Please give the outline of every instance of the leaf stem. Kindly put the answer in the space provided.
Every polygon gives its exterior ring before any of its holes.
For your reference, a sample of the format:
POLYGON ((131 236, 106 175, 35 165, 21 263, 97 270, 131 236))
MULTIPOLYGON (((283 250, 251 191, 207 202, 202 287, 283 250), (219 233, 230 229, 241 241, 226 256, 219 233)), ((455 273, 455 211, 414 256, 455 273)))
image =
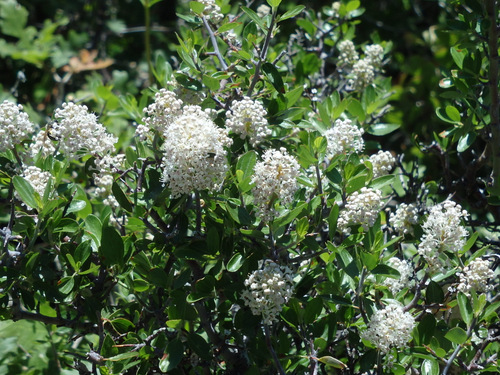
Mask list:
POLYGON ((270 335, 269 327, 266 323, 264 326, 265 336, 266 343, 271 354, 277 370, 280 375, 286 375, 286 373, 283 368, 272 345, 270 335))

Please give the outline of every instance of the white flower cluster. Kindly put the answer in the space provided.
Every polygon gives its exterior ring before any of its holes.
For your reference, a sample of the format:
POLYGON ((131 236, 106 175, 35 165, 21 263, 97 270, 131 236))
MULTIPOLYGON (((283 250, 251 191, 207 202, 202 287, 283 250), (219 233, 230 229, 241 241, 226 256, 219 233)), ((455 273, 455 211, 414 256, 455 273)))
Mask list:
POLYGON ((440 269, 443 267, 439 263, 439 255, 444 251, 457 252, 465 245, 467 233, 466 229, 461 224, 461 220, 467 217, 468 213, 458 204, 449 200, 443 202, 432 207, 428 216, 422 227, 424 232, 417 250, 427 261, 431 269, 440 269))
POLYGON ((241 101, 237 101, 233 102, 227 114, 226 125, 233 132, 240 135, 241 139, 243 139, 248 136, 251 144, 254 147, 260 143, 262 139, 271 134, 266 117, 267 113, 261 103, 254 101, 248 97, 244 97, 241 101))
POLYGON ((418 224, 418 209, 415 203, 410 204, 402 203, 396 209, 395 213, 391 213, 390 217, 390 221, 394 229, 401 234, 413 234, 413 225, 418 224))
POLYGON ((256 10, 257 14, 260 17, 258 18, 263 18, 270 14, 271 12, 271 8, 265 4, 261 4, 256 10))
POLYGON ((71 102, 67 103, 63 103, 62 108, 56 109, 54 116, 56 120, 52 125, 50 131, 50 135, 59 141, 59 151, 66 156, 71 158, 76 156, 79 151, 84 150, 89 152, 94 155, 102 155, 114 151, 114 145, 117 141, 117 138, 107 132, 104 126, 97 122, 97 118, 95 114, 89 113, 88 108, 84 105, 78 105, 71 102))
POLYGON ((7 150, 12 149, 23 140, 26 139, 29 134, 33 132, 33 125, 30 121, 28 115, 23 110, 22 104, 21 106, 6 100, 0 104, 0 152, 3 152, 7 150))
POLYGON ((164 132, 176 117, 180 115, 182 111, 183 101, 179 99, 175 92, 162 88, 155 95, 155 101, 143 110, 147 116, 142 119, 145 125, 137 125, 136 134, 141 140, 145 140, 150 130, 152 129, 164 132))
POLYGON ((373 83, 377 71, 379 70, 383 63, 384 51, 382 47, 377 44, 367 45, 364 50, 364 58, 360 60, 359 55, 353 42, 349 40, 346 40, 339 43, 338 48, 339 52, 338 63, 342 73, 349 79, 347 85, 348 89, 355 90, 361 90, 373 83))
POLYGON ((49 137, 50 129, 46 128, 46 129, 39 131, 35 137, 33 138, 33 142, 30 147, 31 155, 35 159, 40 152, 43 157, 54 154, 56 150, 53 143, 49 137))
POLYGON ((204 111, 198 106, 185 106, 181 115, 177 116, 164 133, 165 141, 162 147, 164 154, 162 161, 163 173, 163 181, 169 185, 173 197, 199 190, 213 190, 221 184, 228 168, 225 147, 231 146, 232 141, 227 134, 227 130, 217 127, 210 117, 211 111, 204 111))
POLYGON ((352 124, 352 121, 348 119, 342 120, 338 118, 335 122, 333 127, 327 130, 324 134, 327 141, 327 153, 330 158, 340 154, 350 152, 350 151, 361 152, 364 148, 364 142, 362 137, 364 130, 352 124))
POLYGON ((262 269, 252 272, 243 284, 249 288, 241 293, 241 297, 247 306, 249 306, 253 314, 262 316, 264 324, 270 324, 274 321, 277 321, 278 316, 282 309, 293 293, 293 282, 292 271, 287 267, 281 267, 277 264, 271 261, 267 261, 262 269))
POLYGON ((396 161, 393 155, 388 151, 383 151, 381 150, 376 154, 371 155, 369 159, 372 164, 373 168, 373 177, 375 178, 386 175, 393 169, 396 161))
POLYGON ((397 270, 400 274, 400 278, 396 279, 387 277, 383 282, 383 285, 387 286, 394 295, 403 289, 410 286, 411 277, 412 277, 413 270, 409 262, 405 260, 402 260, 396 257, 392 257, 387 261, 387 265, 397 270))
POLYGON ((198 0, 199 3, 202 3, 205 7, 203 13, 203 14, 206 18, 214 23, 219 23, 224 17, 219 6, 215 3, 215 0, 198 0))
POLYGON ((382 195, 380 191, 370 188, 364 187, 347 197, 347 201, 344 209, 340 213, 338 220, 338 226, 344 233, 349 234, 351 225, 360 225, 367 231, 375 222, 382 207, 382 195))
POLYGON ((415 318, 409 313, 404 311, 402 306, 393 301, 382 309, 378 310, 373 314, 366 330, 361 332, 360 337, 371 342, 383 353, 389 353, 392 348, 396 348, 400 349, 406 347, 411 338, 412 332, 415 326, 415 318))
POLYGON ((380 45, 376 44, 371 44, 373 45, 368 45, 364 47, 365 58, 375 69, 379 68, 382 65, 384 56, 384 50, 380 45))
POLYGON ((22 173, 22 177, 26 179, 31 185, 35 191, 39 194, 41 198, 43 198, 47 185, 50 179, 52 179, 52 175, 47 171, 43 171, 39 168, 35 166, 28 166, 22 173))
POLYGON ((350 40, 345 40, 340 42, 338 46, 339 54, 339 66, 344 66, 345 65, 349 67, 353 65, 357 61, 359 60, 359 56, 356 50, 354 43, 350 40))
POLYGON ((354 63, 350 75, 351 79, 349 81, 348 86, 354 90, 361 90, 370 85, 374 81, 375 77, 375 71, 373 65, 366 59, 361 59, 354 63))
POLYGON ((470 291, 473 290, 477 292, 487 292, 493 289, 493 285, 488 282, 495 277, 495 273, 490 268, 490 263, 489 261, 478 258, 473 260, 464 268, 462 273, 459 274, 460 278, 460 282, 457 288, 457 290, 462 292, 467 295, 470 295, 470 291))
POLYGON ((123 164, 126 156, 122 154, 111 156, 109 154, 95 160, 96 173, 94 173, 94 182, 97 186, 96 190, 96 194, 105 198, 103 203, 112 207, 118 208, 119 204, 111 193, 112 187, 114 180, 113 173, 117 172, 123 164))
POLYGON ((284 206, 292 203, 294 194, 298 188, 297 179, 300 171, 300 167, 296 159, 288 154, 284 148, 279 150, 269 149, 263 154, 263 161, 255 163, 254 174, 252 178, 252 183, 256 185, 253 189, 254 203, 262 220, 269 221, 273 219, 276 214, 274 207, 275 200, 279 199, 284 206))

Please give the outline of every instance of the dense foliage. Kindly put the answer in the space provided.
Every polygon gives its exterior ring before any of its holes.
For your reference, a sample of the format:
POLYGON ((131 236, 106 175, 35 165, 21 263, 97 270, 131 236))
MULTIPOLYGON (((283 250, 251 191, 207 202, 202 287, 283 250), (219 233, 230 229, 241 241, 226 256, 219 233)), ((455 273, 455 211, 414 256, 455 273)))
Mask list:
POLYGON ((424 4, 401 1, 365 2, 350 0, 328 3, 273 0, 240 2, 225 0, 178 1, 176 16, 170 2, 160 0, 75 2, 2 0, 0 4, 0 175, 2 252, 0 258, 0 373, 10 374, 273 374, 445 374, 498 373, 499 323, 500 130, 498 80, 498 9, 496 1, 461 0, 424 4))

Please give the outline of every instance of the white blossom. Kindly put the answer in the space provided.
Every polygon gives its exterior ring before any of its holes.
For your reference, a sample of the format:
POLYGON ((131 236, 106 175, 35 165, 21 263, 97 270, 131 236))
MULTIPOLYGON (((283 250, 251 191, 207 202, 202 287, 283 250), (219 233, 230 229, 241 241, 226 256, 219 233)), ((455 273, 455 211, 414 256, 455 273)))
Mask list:
POLYGON ((327 130, 324 134, 327 141, 327 154, 330 158, 340 154, 351 152, 351 151, 360 152, 364 149, 364 143, 362 136, 364 132, 363 129, 359 128, 355 125, 353 125, 351 120, 347 119, 344 120, 338 119, 335 122, 333 127, 327 130))
POLYGON ((354 90, 361 90, 372 84, 375 78, 375 73, 374 68, 370 61, 366 58, 357 61, 353 64, 352 69, 349 75, 350 79, 347 86, 354 90))
POLYGON ((186 106, 181 114, 169 125, 168 130, 164 133, 165 141, 162 147, 164 154, 162 161, 163 173, 163 181, 169 185, 173 197, 199 190, 215 190, 222 182, 228 167, 225 147, 229 147, 232 142, 227 135, 227 130, 218 128, 210 117, 210 111, 204 111, 198 106, 186 106))
POLYGON ((383 151, 381 150, 376 154, 371 155, 369 159, 372 164, 373 168, 373 178, 375 178, 386 175, 393 169, 396 161, 393 155, 388 151, 383 151))
POLYGON ((413 271, 412 267, 408 261, 400 259, 396 257, 393 257, 387 260, 387 265, 395 269, 400 273, 400 277, 397 279, 387 277, 383 282, 383 285, 387 286, 394 295, 403 289, 410 286, 411 276, 412 278, 413 271))
POLYGON ((3 152, 7 150, 12 149, 18 144, 25 139, 33 132, 33 125, 30 121, 28 115, 23 110, 23 105, 18 105, 6 100, 0 104, 0 152, 3 152))
POLYGON ((373 314, 366 330, 359 333, 362 338, 371 342, 383 353, 387 353, 393 348, 401 349, 406 347, 411 338, 412 331, 415 326, 415 318, 409 313, 404 311, 402 306, 395 302, 391 302, 384 308, 378 310, 373 314))
POLYGON ((445 251, 452 252, 457 252, 465 245, 467 233, 466 229, 461 225, 461 220, 467 217, 468 213, 458 204, 449 200, 443 202, 432 207, 428 216, 422 227, 424 233, 419 244, 418 249, 419 254, 423 256, 428 263, 430 268, 435 270, 442 269, 442 265, 439 260, 439 254, 445 251))
POLYGON ((380 191, 370 188, 364 187, 357 191, 347 197, 347 201, 345 207, 340 213, 338 220, 338 226, 344 233, 349 234, 351 225, 361 225, 366 230, 373 226, 382 207, 382 195, 380 191))
POLYGON ((241 139, 248 137, 251 144, 254 147, 260 143, 262 139, 271 134, 266 117, 267 113, 261 103, 254 101, 248 97, 244 97, 242 100, 233 102, 227 114, 226 127, 230 129, 233 132, 240 135, 241 139))
POLYGON ((271 8, 265 4, 262 4, 258 7, 257 7, 256 11, 259 18, 263 18, 271 13, 271 8))
POLYGON ((469 295, 471 290, 478 292, 487 292, 493 289, 493 285, 489 281, 495 277, 495 273, 490 268, 491 265, 489 261, 480 258, 476 258, 469 263, 463 270, 463 272, 459 274, 460 280, 457 290, 469 295))
POLYGON ((54 154, 56 150, 52 141, 49 136, 50 129, 46 128, 46 129, 39 131, 35 137, 33 138, 33 142, 30 147, 30 151, 32 158, 36 158, 39 153, 44 157, 54 154))
POLYGON ((359 60, 359 56, 356 50, 354 43, 350 40, 345 40, 340 42, 338 46, 339 54, 339 65, 342 66, 348 66, 348 67, 352 66, 359 60))
POLYGON ((95 114, 89 112, 85 105, 77 105, 70 102, 68 103, 63 103, 62 108, 56 109, 54 116, 56 120, 50 129, 50 135, 59 141, 59 151, 64 155, 71 158, 75 157, 78 152, 83 150, 95 155, 102 155, 114 151, 114 145, 118 139, 106 131, 104 126, 97 122, 97 118, 95 114))
POLYGON ((203 13, 203 14, 206 18, 214 23, 219 23, 224 17, 219 6, 215 3, 215 0, 199 0, 197 1, 205 6, 203 13))
POLYGON ((413 225, 418 224, 418 209, 415 203, 410 204, 402 203, 396 209, 395 213, 391 213, 389 222, 390 221, 394 229, 401 234, 413 234, 413 225))
POLYGON ((274 207, 274 203, 278 198, 284 206, 292 203, 294 194, 298 187, 297 180, 300 170, 299 165, 295 158, 289 155, 283 147, 280 150, 268 149, 264 154, 261 162, 257 162, 254 169, 254 174, 252 178, 252 182, 256 186, 252 189, 254 197, 254 205, 256 206, 259 216, 265 221, 269 221, 273 219, 276 214, 274 207))
POLYGON ((155 95, 155 101, 143 110, 146 115, 142 120, 145 123, 137 126, 136 135, 142 140, 147 139, 147 133, 152 129, 157 130, 161 133, 165 131, 175 118, 180 115, 182 111, 183 101, 179 99, 175 92, 162 88, 155 95))
POLYGON ((256 270, 250 274, 244 283, 247 289, 242 292, 241 297, 246 305, 250 307, 252 314, 262 316, 264 324, 270 324, 278 319, 278 315, 293 293, 293 282, 292 271, 286 266, 282 267, 271 261, 267 261, 262 269, 256 270))
POLYGON ((375 68, 379 68, 382 64, 384 55, 384 50, 381 45, 375 44, 371 44, 373 45, 369 45, 365 46, 364 50, 365 56, 366 61, 375 68))

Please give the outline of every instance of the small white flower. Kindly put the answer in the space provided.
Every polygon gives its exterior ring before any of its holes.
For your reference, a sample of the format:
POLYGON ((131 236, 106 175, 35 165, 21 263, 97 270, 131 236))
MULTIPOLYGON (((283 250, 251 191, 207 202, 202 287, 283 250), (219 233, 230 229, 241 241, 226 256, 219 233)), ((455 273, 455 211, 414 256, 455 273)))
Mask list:
POLYGON ((391 213, 390 217, 390 221, 394 229, 401 234, 413 234, 413 225, 418 224, 418 209, 415 203, 410 204, 402 203, 397 208, 395 213, 391 213))
POLYGON ((386 175, 394 168, 395 163, 395 159, 389 151, 384 151, 380 150, 377 154, 371 155, 369 159, 372 164, 373 168, 373 178, 375 178, 386 175))
POLYGON ((6 100, 0 104, 0 152, 3 152, 7 150, 12 149, 18 144, 25 139, 33 132, 33 125, 30 121, 28 115, 23 110, 23 105, 18 105, 6 100))
POLYGON ((231 146, 232 141, 227 135, 227 130, 217 127, 210 117, 211 111, 204 111, 198 106, 185 106, 181 115, 177 116, 164 133, 165 141, 162 147, 164 154, 162 161, 163 173, 163 181, 169 185, 173 197, 199 190, 214 190, 223 182, 228 166, 225 147, 231 146))
POLYGON ((254 101, 248 97, 244 97, 241 101, 237 101, 233 102, 227 114, 226 127, 230 129, 233 132, 240 135, 241 139, 248 137, 253 147, 259 144, 263 139, 271 134, 266 117, 267 113, 261 103, 254 101))
POLYGON ((293 294, 293 284, 292 271, 286 266, 282 267, 271 261, 267 261, 262 269, 252 272, 244 282, 248 289, 242 292, 241 297, 246 305, 250 307, 253 315, 261 315, 263 319, 264 324, 270 324, 274 321, 278 321, 278 316, 283 307, 293 294))
POLYGON ((382 65, 384 54, 384 50, 380 45, 376 44, 371 44, 373 45, 367 45, 364 50, 365 54, 365 58, 375 69, 380 67, 382 65))
POLYGON ((256 206, 259 216, 265 221, 270 221, 275 217, 276 213, 273 205, 278 198, 284 206, 292 203, 294 195, 298 187, 297 180, 300 171, 300 167, 296 159, 288 154, 283 147, 279 150, 269 149, 264 153, 262 161, 256 163, 254 170, 255 172, 251 182, 256 186, 252 189, 254 197, 254 205, 256 206))
POLYGON ((349 234, 351 225, 361 225, 366 230, 373 226, 383 205, 382 196, 381 191, 370 188, 364 187, 357 191, 352 193, 348 198, 344 209, 340 213, 338 220, 338 226, 344 233, 349 234))
POLYGON ((349 75, 351 78, 349 81, 348 86, 354 90, 361 90, 372 84, 375 78, 375 73, 374 68, 370 61, 365 58, 357 61, 353 64, 352 69, 349 75))
POLYGON ((142 120, 145 124, 137 125, 136 134, 141 140, 145 140, 150 129, 153 129, 163 133, 173 121, 176 117, 180 115, 182 111, 183 101, 179 99, 175 92, 162 88, 155 95, 155 101, 143 110, 146 115, 142 120))
POLYGON ((364 132, 363 129, 359 128, 355 125, 353 125, 351 120, 347 119, 343 120, 337 119, 334 124, 334 126, 326 131, 324 135, 325 135, 327 142, 327 154, 330 158, 340 154, 347 153, 352 151, 357 152, 361 152, 364 148, 364 142, 362 136, 364 132))
POLYGON ((104 126, 97 122, 97 118, 95 114, 90 113, 85 105, 78 105, 71 102, 67 103, 63 103, 62 108, 56 109, 54 116, 56 120, 50 129, 50 135, 59 141, 59 151, 64 155, 71 158, 75 157, 79 151, 86 151, 94 155, 103 155, 108 153, 114 151, 114 145, 117 141, 117 138, 107 132, 104 126))
POLYGON ((387 265, 397 270, 400 274, 400 278, 396 279, 387 277, 383 282, 383 285, 387 286, 391 291, 393 295, 394 295, 403 289, 410 286, 410 281, 413 271, 412 267, 409 262, 405 260, 401 260, 396 257, 392 257, 387 261, 387 265))
POLYGON ((39 153, 44 157, 54 154, 56 150, 51 139, 48 137, 50 130, 46 128, 46 129, 42 130, 34 137, 32 145, 31 144, 30 149, 31 157, 36 158, 39 153))
POLYGON ((487 292, 494 289, 493 285, 488 282, 495 277, 495 273, 491 270, 489 261, 477 258, 468 263, 470 264, 464 268, 463 272, 459 274, 460 278, 460 282, 457 288, 457 290, 469 295, 471 290, 478 292, 487 292))
POLYGON ((378 310, 373 314, 366 330, 361 332, 360 337, 371 342, 383 353, 387 353, 393 348, 401 349, 406 347, 411 338, 412 331, 415 326, 415 318, 409 313, 404 311, 402 306, 395 302, 390 302, 385 308, 378 310))
POLYGON ((265 4, 262 4, 258 7, 257 7, 256 11, 259 18, 263 18, 271 13, 271 8, 265 4))
POLYGON ((340 42, 338 46, 339 54, 339 65, 342 66, 348 66, 348 67, 352 66, 359 60, 359 56, 356 50, 354 43, 350 40, 345 40, 340 42))
POLYGON ((209 20, 216 24, 220 22, 224 17, 219 6, 215 3, 215 0, 198 0, 199 3, 202 3, 205 7, 203 13, 204 16, 209 20))
POLYGON ((422 227, 424 233, 421 239, 421 242, 418 247, 418 251, 427 261, 431 269, 436 270, 442 269, 443 266, 439 260, 439 254, 445 251, 453 252, 457 252, 465 245, 467 234, 466 229, 462 226, 461 221, 468 216, 467 211, 463 210, 460 205, 450 200, 447 200, 432 207, 426 220, 422 227))

